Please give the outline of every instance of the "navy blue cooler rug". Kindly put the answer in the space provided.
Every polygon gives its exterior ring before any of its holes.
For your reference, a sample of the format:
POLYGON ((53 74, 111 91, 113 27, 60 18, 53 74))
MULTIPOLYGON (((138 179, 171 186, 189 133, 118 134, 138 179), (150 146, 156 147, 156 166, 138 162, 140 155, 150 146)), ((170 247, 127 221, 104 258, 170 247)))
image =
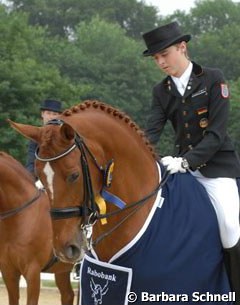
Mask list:
POLYGON ((170 176, 167 182, 159 193, 150 213, 138 234, 130 243, 113 256, 109 262, 100 262, 94 252, 87 253, 82 263, 80 279, 80 305, 104 305, 151 304, 155 302, 161 304, 233 304, 232 299, 234 297, 230 290, 229 284, 223 262, 223 255, 216 215, 214 209, 204 188, 191 174, 176 174, 170 176))

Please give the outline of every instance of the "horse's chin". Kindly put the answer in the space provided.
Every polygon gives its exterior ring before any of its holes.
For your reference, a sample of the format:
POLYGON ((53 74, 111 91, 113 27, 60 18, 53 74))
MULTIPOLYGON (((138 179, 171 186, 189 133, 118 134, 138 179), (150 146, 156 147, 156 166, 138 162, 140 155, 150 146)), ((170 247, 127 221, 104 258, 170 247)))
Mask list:
POLYGON ((71 252, 71 250, 67 249, 63 252, 62 251, 58 251, 55 249, 54 248, 54 253, 55 255, 61 262, 65 263, 69 263, 74 264, 81 261, 83 259, 85 252, 84 248, 83 250, 82 248, 78 256, 76 255, 73 256, 71 252))

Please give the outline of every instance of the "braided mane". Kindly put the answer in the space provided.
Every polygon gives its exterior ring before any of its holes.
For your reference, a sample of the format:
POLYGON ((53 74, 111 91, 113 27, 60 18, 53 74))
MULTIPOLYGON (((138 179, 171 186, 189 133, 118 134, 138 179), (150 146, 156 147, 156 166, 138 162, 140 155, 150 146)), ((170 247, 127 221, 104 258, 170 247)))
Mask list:
POLYGON ((87 100, 82 103, 71 107, 71 108, 65 110, 62 114, 64 116, 70 116, 73 114, 78 113, 87 109, 92 108, 99 109, 110 115, 123 121, 124 122, 134 130, 142 139, 152 154, 155 159, 157 159, 157 154, 142 130, 141 129, 128 115, 120 110, 113 107, 100 101, 96 100, 87 100))

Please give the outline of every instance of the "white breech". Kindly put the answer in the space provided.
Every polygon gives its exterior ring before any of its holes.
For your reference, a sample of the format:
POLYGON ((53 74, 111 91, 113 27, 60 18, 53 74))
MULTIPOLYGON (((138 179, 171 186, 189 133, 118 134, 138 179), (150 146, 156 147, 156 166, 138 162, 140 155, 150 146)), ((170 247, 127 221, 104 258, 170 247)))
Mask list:
POLYGON ((218 221, 221 239, 223 248, 230 248, 236 245, 240 237, 239 211, 239 196, 237 184, 236 179, 232 178, 209 178, 205 177, 198 171, 190 171, 193 176, 204 186, 215 209, 218 221))

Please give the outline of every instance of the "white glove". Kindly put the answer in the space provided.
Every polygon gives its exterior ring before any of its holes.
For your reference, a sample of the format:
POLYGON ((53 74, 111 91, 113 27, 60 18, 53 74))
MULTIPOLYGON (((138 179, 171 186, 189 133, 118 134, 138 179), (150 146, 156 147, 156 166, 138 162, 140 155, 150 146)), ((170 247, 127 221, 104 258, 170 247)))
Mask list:
POLYGON ((40 190, 45 188, 44 187, 41 181, 39 179, 35 182, 35 186, 40 190))
POLYGON ((186 168, 185 170, 182 166, 183 158, 179 157, 166 156, 161 159, 161 162, 166 168, 170 173, 171 174, 177 173, 178 172, 182 173, 186 173, 186 168))

